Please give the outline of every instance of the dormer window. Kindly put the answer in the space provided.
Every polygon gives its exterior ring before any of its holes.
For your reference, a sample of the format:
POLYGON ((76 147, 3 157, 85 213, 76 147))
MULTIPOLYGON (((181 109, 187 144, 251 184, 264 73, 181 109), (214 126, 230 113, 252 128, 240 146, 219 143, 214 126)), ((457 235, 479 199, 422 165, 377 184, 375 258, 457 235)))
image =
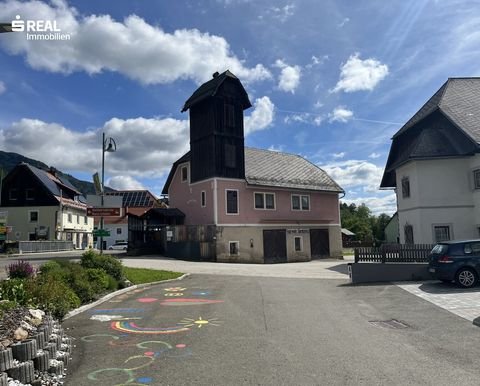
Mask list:
POLYGON ((187 182, 188 180, 188 167, 186 166, 182 166, 181 169, 181 181, 183 182, 187 182))

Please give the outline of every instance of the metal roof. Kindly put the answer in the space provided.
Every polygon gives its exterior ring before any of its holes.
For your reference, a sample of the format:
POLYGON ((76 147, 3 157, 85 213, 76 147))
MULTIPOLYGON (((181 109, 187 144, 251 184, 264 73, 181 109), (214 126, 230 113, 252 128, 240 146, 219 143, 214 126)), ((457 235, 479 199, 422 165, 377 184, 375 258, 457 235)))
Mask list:
POLYGON ((254 185, 308 190, 329 191, 339 193, 344 191, 326 172, 314 164, 299 155, 290 154, 281 152, 249 148, 245 148, 245 173, 247 184, 254 185))
MULTIPOLYGON (((245 148, 245 172, 246 182, 251 185, 296 189, 320 191, 328 191, 338 193, 344 193, 343 189, 323 170, 314 164, 302 157, 298 155, 266 150, 250 148, 245 148)), ((175 171, 179 164, 186 162, 190 162, 190 151, 178 160, 173 165, 161 194, 168 194, 168 188, 172 181, 175 171)))

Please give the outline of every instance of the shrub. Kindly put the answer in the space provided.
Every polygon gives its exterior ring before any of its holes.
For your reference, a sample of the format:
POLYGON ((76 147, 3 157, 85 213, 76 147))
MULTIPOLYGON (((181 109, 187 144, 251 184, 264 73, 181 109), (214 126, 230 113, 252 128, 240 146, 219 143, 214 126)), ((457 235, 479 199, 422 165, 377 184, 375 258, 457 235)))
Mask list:
POLYGON ((89 268, 85 270, 85 272, 87 277, 89 281, 92 285, 96 293, 101 293, 105 291, 109 286, 109 276, 103 269, 93 268, 89 268))
POLYGON ((39 270, 41 274, 45 274, 52 271, 61 269, 61 265, 55 260, 51 260, 49 261, 48 261, 42 265, 41 266, 39 270))
POLYGON ((33 305, 33 296, 29 292, 26 285, 29 282, 22 279, 15 279, 5 280, 0 283, 0 298, 23 306, 28 306, 33 305))
POLYGON ((9 277, 13 279, 15 278, 24 279, 31 278, 35 276, 36 272, 35 268, 28 262, 23 260, 18 260, 7 267, 7 273, 9 277))
POLYGON ((65 283, 56 279, 52 276, 48 275, 42 276, 41 274, 40 276, 28 283, 28 289, 36 300, 39 307, 45 311, 50 313, 55 317, 61 319, 72 309, 78 307, 81 303, 80 299, 70 287, 65 283))
POLYGON ((91 250, 85 252, 82 256, 81 261, 81 265, 86 268, 99 268, 104 270, 108 274, 118 281, 123 281, 123 267, 121 262, 112 256, 108 255, 100 255, 91 250))

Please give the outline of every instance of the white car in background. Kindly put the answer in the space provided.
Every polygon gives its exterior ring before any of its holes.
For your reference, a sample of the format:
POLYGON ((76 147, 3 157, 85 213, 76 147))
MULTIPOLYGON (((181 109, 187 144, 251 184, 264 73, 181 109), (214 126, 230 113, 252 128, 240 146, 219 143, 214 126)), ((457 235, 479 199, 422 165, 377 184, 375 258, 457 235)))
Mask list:
POLYGON ((107 249, 112 250, 127 250, 128 246, 128 242, 116 242, 116 243, 112 245, 107 249))

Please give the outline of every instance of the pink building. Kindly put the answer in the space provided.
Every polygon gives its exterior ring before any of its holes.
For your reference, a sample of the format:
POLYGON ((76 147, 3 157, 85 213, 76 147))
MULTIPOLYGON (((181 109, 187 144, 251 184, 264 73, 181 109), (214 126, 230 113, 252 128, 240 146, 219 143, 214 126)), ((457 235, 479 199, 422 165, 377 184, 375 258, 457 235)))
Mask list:
POLYGON ((190 125, 191 150, 173 164, 162 194, 168 194, 171 207, 180 209, 185 215, 185 225, 214 225, 216 229, 216 261, 265 263, 299 261, 305 261, 320 257, 338 257, 342 255, 341 231, 338 194, 344 191, 324 171, 300 156, 277 152, 244 147, 243 122, 243 110, 251 106, 246 92, 238 79, 228 71, 222 74, 214 74, 214 78, 201 86, 187 101, 182 111, 190 110, 190 125))

